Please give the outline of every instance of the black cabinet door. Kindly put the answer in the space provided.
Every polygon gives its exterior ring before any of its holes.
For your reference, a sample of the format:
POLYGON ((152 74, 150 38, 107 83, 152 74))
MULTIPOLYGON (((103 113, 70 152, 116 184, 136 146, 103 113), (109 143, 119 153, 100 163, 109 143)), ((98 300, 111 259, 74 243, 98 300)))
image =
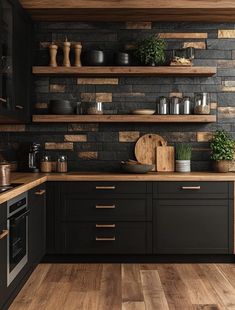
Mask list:
POLYGON ((30 95, 31 73, 31 29, 32 29, 30 20, 25 13, 17 0, 1 0, 0 3, 0 79, 0 111, 1 115, 0 122, 17 122, 25 122, 29 120, 30 95))
POLYGON ((154 244, 154 253, 157 254, 213 254, 232 254, 233 250, 233 234, 232 221, 233 217, 232 204, 232 200, 218 200, 154 200, 153 206, 154 218, 154 244))
POLYGON ((29 264, 32 265, 37 264, 45 254, 45 237, 46 239, 45 230, 45 224, 46 226, 45 217, 45 200, 46 196, 45 185, 43 184, 29 191, 29 199, 28 201, 30 210, 29 221, 29 264))
POLYGON ((6 216, 7 208, 6 203, 1 205, 0 206, 0 309, 2 309, 4 301, 5 301, 7 293, 7 233, 7 214, 6 216))

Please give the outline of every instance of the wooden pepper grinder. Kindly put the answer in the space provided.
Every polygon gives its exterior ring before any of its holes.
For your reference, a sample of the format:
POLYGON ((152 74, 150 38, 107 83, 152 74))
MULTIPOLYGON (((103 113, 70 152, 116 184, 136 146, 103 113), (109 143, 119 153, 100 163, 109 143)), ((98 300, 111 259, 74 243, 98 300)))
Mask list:
POLYGON ((68 41, 66 36, 66 39, 64 43, 63 44, 64 59, 63 60, 63 66, 68 67, 72 66, 71 65, 70 60, 69 54, 70 56, 70 51, 71 43, 69 42, 68 41))
POLYGON ((81 62, 81 58, 82 46, 80 43, 76 43, 78 44, 75 44, 74 49, 75 47, 75 65, 76 67, 80 67, 82 66, 81 62))
POLYGON ((50 66, 53 67, 57 67, 57 61, 56 57, 57 57, 58 46, 52 42, 49 47, 50 53, 50 66))

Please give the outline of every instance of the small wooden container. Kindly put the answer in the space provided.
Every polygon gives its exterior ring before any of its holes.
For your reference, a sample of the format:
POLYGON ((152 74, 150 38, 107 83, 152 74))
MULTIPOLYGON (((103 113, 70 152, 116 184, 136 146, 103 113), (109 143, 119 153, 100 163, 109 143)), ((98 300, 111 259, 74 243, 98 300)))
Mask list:
POLYGON ((52 45, 51 43, 49 47, 50 53, 50 66, 53 67, 57 67, 57 58, 56 60, 57 56, 58 46, 52 42, 52 45))
POLYGON ((80 67, 82 66, 81 62, 81 58, 82 46, 80 43, 78 43, 74 45, 75 53, 75 67, 80 67))
POLYGON ((71 65, 70 60, 70 53, 71 43, 67 41, 67 37, 66 40, 63 44, 64 59, 63 60, 63 66, 68 67, 72 66, 71 65))

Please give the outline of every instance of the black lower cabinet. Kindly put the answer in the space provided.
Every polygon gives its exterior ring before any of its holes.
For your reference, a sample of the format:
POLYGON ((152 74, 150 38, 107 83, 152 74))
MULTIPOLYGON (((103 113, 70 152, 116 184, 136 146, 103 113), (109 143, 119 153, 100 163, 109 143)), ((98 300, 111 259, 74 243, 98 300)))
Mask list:
POLYGON ((3 305, 7 297, 7 233, 7 208, 6 203, 0 205, 0 309, 3 309, 3 305))
POLYGON ((233 206, 231 200, 184 200, 154 200, 153 206, 154 214, 153 230, 154 234, 153 238, 154 242, 154 254, 232 254, 233 250, 233 216, 232 212, 233 206))
POLYGON ((36 187, 29 191, 28 202, 30 211, 29 220, 29 245, 28 249, 29 255, 29 264, 32 266, 36 265, 42 258, 45 254, 46 226, 46 194, 45 185, 43 184, 37 187, 36 187))

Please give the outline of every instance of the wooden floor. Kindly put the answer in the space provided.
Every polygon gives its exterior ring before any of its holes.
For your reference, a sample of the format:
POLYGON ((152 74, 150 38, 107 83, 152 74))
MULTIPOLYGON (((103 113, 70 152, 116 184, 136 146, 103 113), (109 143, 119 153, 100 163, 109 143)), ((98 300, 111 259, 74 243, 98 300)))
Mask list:
POLYGON ((235 265, 229 264, 144 264, 142 265, 134 264, 41 264, 36 269, 10 308, 10 310, 76 310, 80 309, 85 310, 117 310, 121 309, 128 310, 184 310, 199 309, 204 310, 235 309, 235 265))

